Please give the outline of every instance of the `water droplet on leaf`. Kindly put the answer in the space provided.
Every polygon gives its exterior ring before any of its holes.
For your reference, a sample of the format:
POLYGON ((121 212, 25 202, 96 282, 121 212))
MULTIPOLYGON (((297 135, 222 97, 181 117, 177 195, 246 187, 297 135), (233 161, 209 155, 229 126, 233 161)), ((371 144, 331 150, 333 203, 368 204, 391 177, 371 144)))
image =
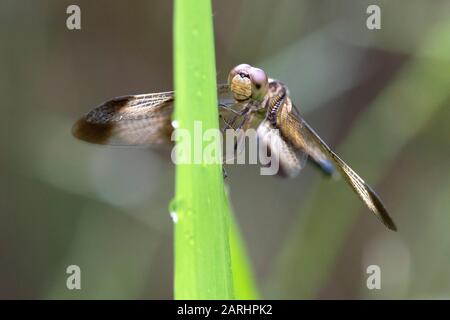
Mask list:
POLYGON ((178 222, 178 216, 176 212, 170 212, 170 216, 171 216, 173 222, 176 223, 178 222))

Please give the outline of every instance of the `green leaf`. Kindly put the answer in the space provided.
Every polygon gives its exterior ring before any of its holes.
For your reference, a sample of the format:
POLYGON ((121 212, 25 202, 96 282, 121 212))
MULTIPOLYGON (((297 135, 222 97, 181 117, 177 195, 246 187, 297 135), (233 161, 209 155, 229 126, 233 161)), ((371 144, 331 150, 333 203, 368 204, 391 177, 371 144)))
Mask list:
POLYGON ((251 300, 258 299, 260 295, 256 286, 254 277, 249 259, 246 250, 246 248, 243 241, 235 218, 232 210, 228 209, 228 201, 224 204, 226 205, 230 215, 230 232, 229 236, 230 242, 234 289, 235 291, 235 298, 241 300, 251 300))
POLYGON ((210 0, 176 0, 175 5, 175 43, 174 47, 175 69, 175 87, 176 95, 174 119, 178 128, 177 132, 183 131, 189 133, 191 140, 177 139, 177 160, 192 158, 189 164, 177 164, 175 198, 171 204, 171 210, 175 223, 175 299, 181 299, 249 299, 257 297, 244 247, 233 220, 230 228, 228 200, 224 191, 223 176, 220 160, 210 163, 201 156, 207 147, 220 150, 220 140, 202 140, 203 132, 210 129, 218 129, 218 106, 215 66, 213 29, 211 5, 210 0), (201 157, 195 158, 196 152, 201 157), (232 240, 230 248, 229 236, 232 240))

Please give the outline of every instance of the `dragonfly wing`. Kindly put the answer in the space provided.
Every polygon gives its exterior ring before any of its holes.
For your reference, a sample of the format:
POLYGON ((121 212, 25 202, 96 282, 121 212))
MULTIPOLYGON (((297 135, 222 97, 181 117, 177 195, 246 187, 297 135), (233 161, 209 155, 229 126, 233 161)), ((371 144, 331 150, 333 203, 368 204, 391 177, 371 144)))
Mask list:
MULTIPOLYGON (((336 169, 329 157, 327 153, 323 151, 323 150, 319 145, 315 144, 309 144, 305 150, 309 156, 309 159, 313 161, 311 162, 315 165, 325 174, 329 176, 332 176, 336 174, 336 169)), ((299 113, 295 106, 292 103, 289 97, 286 102, 286 106, 287 108, 291 107, 294 114, 298 117, 300 117, 299 113)))
MULTIPOLYGON (((78 121, 75 124, 72 130, 74 136, 82 140, 92 143, 114 145, 124 145, 153 146, 171 144, 171 137, 173 130, 171 119, 174 107, 174 92, 157 93, 123 96, 107 101, 91 111, 78 121)), ((219 85, 218 92, 220 99, 220 103, 227 106, 231 104, 232 102, 227 85, 219 85)))
POLYGON ((280 134, 280 130, 276 129, 268 120, 264 120, 258 127, 257 131, 258 139, 260 146, 270 154, 271 158, 279 161, 279 175, 291 178, 297 176, 306 163, 308 155, 300 149, 295 147, 280 134))
POLYGON ((389 215, 387 210, 379 197, 371 187, 335 153, 330 149, 327 145, 307 123, 305 120, 286 109, 282 109, 278 115, 277 120, 284 123, 282 129, 283 133, 289 136, 291 143, 297 147, 307 151, 308 155, 320 149, 331 161, 355 192, 371 211, 391 230, 397 230, 395 224, 389 215), (294 132, 299 134, 292 134, 294 132))

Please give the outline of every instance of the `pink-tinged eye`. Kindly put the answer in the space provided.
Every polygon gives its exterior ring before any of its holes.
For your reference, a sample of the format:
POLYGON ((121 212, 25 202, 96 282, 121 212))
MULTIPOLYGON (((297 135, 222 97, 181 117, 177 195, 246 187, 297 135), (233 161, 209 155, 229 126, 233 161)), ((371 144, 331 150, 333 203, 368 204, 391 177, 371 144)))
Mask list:
POLYGON ((246 64, 242 64, 238 65, 231 70, 228 77, 228 83, 230 86, 233 79, 236 75, 238 75, 242 78, 249 77, 249 72, 252 67, 250 65, 246 64))
POLYGON ((249 71, 249 74, 252 85, 252 98, 256 100, 263 100, 267 92, 268 88, 268 78, 265 72, 261 69, 252 67, 249 71))
POLYGON ((238 101, 244 101, 252 97, 252 83, 249 74, 252 68, 249 64, 240 64, 232 69, 229 74, 228 79, 228 83, 235 99, 238 101))

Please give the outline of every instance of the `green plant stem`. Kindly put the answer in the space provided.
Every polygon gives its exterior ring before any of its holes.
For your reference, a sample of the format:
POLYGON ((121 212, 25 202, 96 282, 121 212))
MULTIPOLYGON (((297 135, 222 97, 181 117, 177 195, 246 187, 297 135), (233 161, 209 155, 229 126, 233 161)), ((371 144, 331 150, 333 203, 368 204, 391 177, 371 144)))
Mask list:
MULTIPOLYGON (((260 295, 257 287, 255 281, 250 262, 239 228, 233 213, 233 210, 229 209, 230 217, 230 232, 229 237, 230 241, 233 281, 236 299, 243 300, 252 300, 259 299, 260 295)), ((228 200, 226 204, 228 206, 228 200)))
MULTIPOLYGON (((234 299, 234 295, 229 240, 229 222, 221 167, 220 163, 207 164, 203 161, 198 164, 176 164, 176 179, 175 202, 173 209, 178 217, 175 226, 175 270, 174 293, 176 299, 234 299)), ((211 4, 209 0, 175 0, 175 6, 174 45, 176 102, 175 103, 175 118, 179 129, 187 130, 190 134, 190 155, 195 153, 194 143, 200 141, 200 136, 194 136, 194 122, 201 123, 203 131, 213 128, 218 129, 218 114, 213 31, 211 4)), ((202 142, 202 155, 205 148, 206 142, 202 142)), ((219 143, 219 140, 207 143, 219 143)))

